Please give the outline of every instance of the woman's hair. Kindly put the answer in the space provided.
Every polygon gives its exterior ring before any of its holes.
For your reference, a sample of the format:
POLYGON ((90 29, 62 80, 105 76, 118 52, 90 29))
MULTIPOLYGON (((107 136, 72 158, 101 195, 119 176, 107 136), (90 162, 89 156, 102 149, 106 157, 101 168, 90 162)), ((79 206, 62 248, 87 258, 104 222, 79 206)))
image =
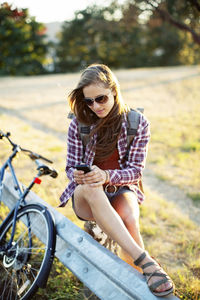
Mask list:
POLYGON ((122 120, 123 116, 123 112, 127 111, 128 109, 124 103, 121 94, 119 84, 117 79, 113 73, 106 65, 100 64, 92 64, 85 69, 82 73, 79 81, 76 88, 70 93, 68 98, 71 109, 74 113, 78 121, 87 125, 95 124, 96 125, 90 134, 91 136, 97 133, 97 139, 95 160, 100 161, 104 160, 107 157, 115 150, 118 136, 119 136, 121 129, 122 120), (104 85, 106 89, 110 89, 117 96, 114 96, 114 104, 111 110, 108 115, 104 118, 99 118, 87 105, 83 100, 84 96, 83 92, 83 88, 92 84, 99 84, 104 85))

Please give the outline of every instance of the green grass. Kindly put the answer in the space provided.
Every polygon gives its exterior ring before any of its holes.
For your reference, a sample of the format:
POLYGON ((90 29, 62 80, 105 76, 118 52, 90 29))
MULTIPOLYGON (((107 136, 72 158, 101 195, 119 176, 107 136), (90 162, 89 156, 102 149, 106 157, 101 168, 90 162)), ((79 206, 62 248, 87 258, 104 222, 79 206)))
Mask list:
POLYGON ((195 202, 196 202, 200 203, 200 193, 189 193, 188 196, 195 202))
POLYGON ((83 300, 83 286, 81 282, 66 268, 62 265, 57 258, 55 258, 53 264, 50 277, 49 278, 48 282, 47 289, 40 289, 34 297, 31 298, 34 300, 39 300, 37 299, 46 300, 62 300, 60 299, 67 300, 83 300))

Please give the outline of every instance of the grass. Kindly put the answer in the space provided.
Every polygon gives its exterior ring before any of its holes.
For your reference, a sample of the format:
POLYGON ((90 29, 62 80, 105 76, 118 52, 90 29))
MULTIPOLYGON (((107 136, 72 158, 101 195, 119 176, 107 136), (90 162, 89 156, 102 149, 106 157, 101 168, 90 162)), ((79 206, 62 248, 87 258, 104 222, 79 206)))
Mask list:
POLYGON ((127 73, 127 82, 125 82, 124 73, 119 73, 119 79, 121 78, 122 82, 121 86, 125 100, 133 107, 144 107, 145 114, 151 122, 151 141, 149 147, 148 161, 149 167, 153 169, 156 174, 160 176, 164 176, 175 185, 177 185, 187 193, 194 194, 199 193, 200 179, 200 165, 199 161, 200 153, 200 107, 199 103, 200 91, 199 87, 200 71, 200 67, 196 66, 193 71, 180 68, 162 69, 155 69, 153 74, 149 73, 153 77, 141 78, 140 70, 136 70, 135 73, 131 72, 127 73), (185 78, 180 81, 176 78, 185 78), (136 79, 130 76, 134 74, 136 79))
POLYGON ((188 196, 195 202, 199 203, 200 201, 200 193, 189 193, 188 196))
MULTIPOLYGON (((157 68, 150 70, 121 70, 116 73, 120 81, 123 97, 131 107, 144 107, 146 115, 151 122, 151 138, 147 163, 162 181, 168 181, 178 186, 186 192, 197 205, 200 203, 200 166, 199 162, 200 152, 200 122, 199 115, 200 111, 199 98, 200 94, 199 85, 199 67, 182 67, 180 68, 157 68)), ((13 81, 15 93, 5 94, 1 97, 3 106, 14 109, 20 108, 21 115, 35 122, 42 123, 46 132, 35 129, 22 118, 12 117, 5 114, 0 114, 1 124, 1 130, 12 132, 13 139, 24 147, 39 153, 54 161, 54 167, 59 171, 59 177, 55 180, 48 177, 44 177, 40 186, 34 186, 34 192, 55 207, 59 204, 59 196, 67 184, 65 172, 66 142, 65 138, 59 139, 48 132, 48 128, 61 133, 66 133, 69 122, 66 116, 69 109, 65 103, 51 106, 47 104, 66 99, 66 91, 74 86, 78 78, 78 74, 68 75, 46 76, 39 78, 19 78, 13 81), (30 79, 33 86, 29 93, 25 86, 30 86, 30 79), (31 111, 24 109, 29 106, 33 107, 31 111)), ((141 207, 141 230, 147 250, 160 261, 162 265, 173 279, 177 288, 177 294, 181 299, 194 300, 200 299, 200 258, 199 227, 179 211, 178 207, 161 198, 151 190, 147 190, 145 203, 141 207)), ((82 284, 61 264, 55 259, 46 290, 40 290, 35 299, 77 299, 84 299, 82 291, 82 284)), ((36 166, 24 154, 19 153, 15 164, 19 178, 23 183, 27 184, 32 176, 36 166)), ((83 223, 75 218, 70 205, 63 209, 58 210, 82 228, 83 223)), ((8 144, 1 141, 0 162, 2 162, 9 150, 8 144)), ((3 209, 0 214, 2 218, 3 209)), ((4 85, 6 90, 6 81, 4 85)))
POLYGON ((152 167, 157 174, 158 175, 167 177, 172 183, 177 185, 187 193, 190 194, 198 194, 200 183, 200 170, 199 166, 200 148, 200 134, 199 127, 200 127, 199 110, 198 115, 193 112, 189 115, 183 114, 175 119, 172 116, 163 122, 158 118, 153 124, 152 129, 152 137, 150 149, 149 161, 152 167), (176 130, 172 130, 175 125, 176 130))
POLYGON ((168 203, 163 199, 159 197, 151 191, 147 191, 147 197, 145 205, 141 206, 141 230, 144 240, 146 248, 153 256, 157 258, 164 268, 172 278, 176 286, 176 294, 181 299, 199 299, 200 295, 200 279, 199 275, 200 271, 200 252, 199 227, 196 225, 184 215, 178 211, 176 206, 172 203, 168 203))
POLYGON ((82 283, 66 268, 62 265, 57 258, 55 258, 51 272, 51 276, 49 277, 48 284, 48 288, 46 289, 39 289, 39 290, 36 295, 31 298, 34 300, 39 300, 37 299, 46 300, 62 300, 60 299, 69 300, 83 300, 83 292, 82 294, 83 287, 82 283))

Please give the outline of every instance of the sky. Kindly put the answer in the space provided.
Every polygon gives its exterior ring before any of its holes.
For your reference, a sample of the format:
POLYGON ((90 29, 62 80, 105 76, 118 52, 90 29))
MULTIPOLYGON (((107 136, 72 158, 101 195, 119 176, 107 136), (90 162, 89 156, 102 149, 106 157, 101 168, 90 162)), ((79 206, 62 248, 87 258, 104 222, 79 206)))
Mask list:
POLYGON ((73 19, 75 11, 84 9, 88 6, 94 4, 107 6, 110 2, 109 0, 52 0, 4 0, 0 0, 0 4, 6 2, 18 8, 28 8, 30 16, 36 16, 36 21, 44 23, 52 22, 56 22, 56 21, 60 22, 73 19))

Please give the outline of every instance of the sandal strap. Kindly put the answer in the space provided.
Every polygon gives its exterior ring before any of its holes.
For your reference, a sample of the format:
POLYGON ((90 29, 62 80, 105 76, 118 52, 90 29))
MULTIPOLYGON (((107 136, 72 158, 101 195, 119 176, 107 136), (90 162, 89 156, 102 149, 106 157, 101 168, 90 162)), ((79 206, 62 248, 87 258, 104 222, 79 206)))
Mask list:
POLYGON ((149 276, 151 277, 147 280, 149 281, 149 279, 153 276, 160 277, 164 277, 168 278, 166 277, 170 278, 169 277, 167 274, 159 273, 155 271, 152 275, 152 273, 144 272, 143 275, 145 276, 149 276))
POLYGON ((155 291, 155 289, 164 283, 168 282, 170 280, 166 278, 163 278, 163 279, 156 282, 150 285, 149 284, 149 288, 151 291, 155 291))
POLYGON ((156 282, 149 286, 149 288, 152 287, 152 289, 155 289, 163 283, 165 283, 169 281, 170 283, 171 281, 168 275, 164 273, 161 273, 155 270, 156 271, 150 274, 148 279, 147 280, 147 284, 153 276, 160 277, 164 278, 156 282))
POLYGON ((148 262, 141 266, 141 267, 143 270, 148 267, 156 264, 153 262, 148 262))
POLYGON ((146 252, 143 252, 134 262, 134 263, 137 267, 143 260, 146 256, 146 252))

